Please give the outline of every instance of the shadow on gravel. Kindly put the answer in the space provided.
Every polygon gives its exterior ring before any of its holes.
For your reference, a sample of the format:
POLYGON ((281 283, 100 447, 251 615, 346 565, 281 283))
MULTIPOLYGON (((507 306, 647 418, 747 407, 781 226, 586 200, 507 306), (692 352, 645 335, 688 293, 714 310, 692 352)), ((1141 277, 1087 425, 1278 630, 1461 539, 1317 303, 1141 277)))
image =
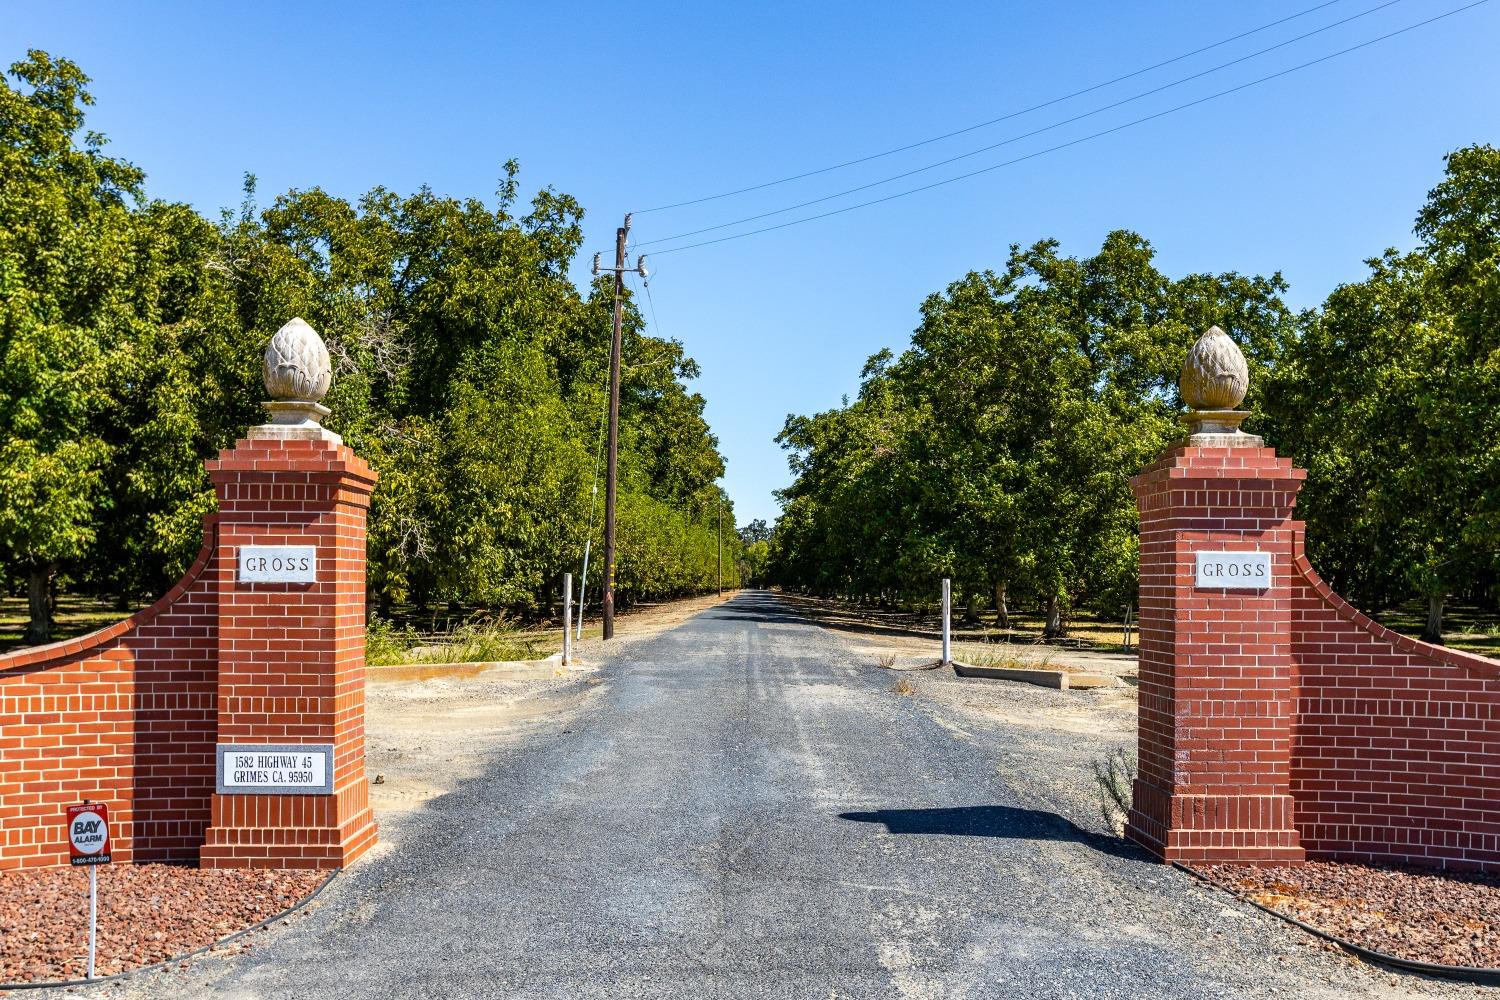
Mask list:
POLYGON ((919 809, 885 809, 867 812, 844 812, 838 818, 855 822, 883 824, 889 833, 896 835, 917 834, 1076 842, 1112 856, 1140 860, 1149 860, 1148 852, 1121 838, 1104 836, 1086 831, 1056 813, 1005 806, 967 806, 963 807, 919 809))

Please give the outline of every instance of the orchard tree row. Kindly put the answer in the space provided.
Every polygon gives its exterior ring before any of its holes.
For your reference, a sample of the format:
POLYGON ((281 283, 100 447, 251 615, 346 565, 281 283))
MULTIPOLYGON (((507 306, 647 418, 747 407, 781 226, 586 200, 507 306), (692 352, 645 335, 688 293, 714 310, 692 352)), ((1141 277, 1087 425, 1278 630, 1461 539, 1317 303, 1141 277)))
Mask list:
POLYGON ((1250 430, 1310 471, 1298 508, 1308 523, 1309 555, 1321 573, 1356 602, 1376 610, 1419 596, 1429 603, 1428 639, 1439 640, 1444 601, 1454 595, 1494 606, 1500 559, 1500 150, 1474 146, 1449 155, 1446 173, 1417 217, 1418 249, 1371 259, 1367 280, 1337 288, 1321 308, 1298 314, 1286 306, 1281 275, 1194 274, 1174 280, 1156 268, 1150 243, 1134 232, 1113 232, 1091 258, 1063 257, 1055 240, 1013 247, 1003 268, 970 273, 924 303, 910 347, 897 357, 887 350, 868 359, 857 398, 830 412, 789 417, 780 436, 794 474, 770 548, 771 575, 784 585, 858 600, 895 602, 932 599, 941 577, 950 577, 972 616, 987 602, 1003 627, 1015 603, 1045 611, 1048 634, 1063 633, 1069 613, 1082 609, 1118 618, 1135 598, 1138 518, 1127 480, 1182 434, 1177 382, 1186 350, 1206 328, 1217 323, 1241 345, 1251 365, 1250 430))
MULTIPOLYGON (((600 555, 603 488, 593 494, 606 389, 612 287, 577 288, 567 275, 581 243, 582 206, 548 187, 521 205, 517 165, 509 162, 492 202, 374 189, 353 203, 315 188, 288 191, 260 209, 247 176, 244 205, 211 222, 187 206, 148 198, 141 169, 105 153, 103 138, 86 130, 87 79, 76 65, 35 51, 14 66, 0 93, 0 586, 30 593, 32 642, 47 639, 53 596, 62 583, 132 606, 167 587, 193 559, 214 501, 202 463, 262 420, 261 354, 271 334, 290 317, 302 316, 322 334, 335 361, 328 425, 380 472, 369 533, 369 582, 373 604, 457 602, 529 613, 554 601, 564 570, 577 572, 592 515, 594 551, 600 555)), ((627 307, 623 358, 618 584, 621 601, 695 591, 715 584, 717 509, 734 525, 732 509, 716 484, 724 465, 702 413, 705 401, 684 386, 698 371, 677 342, 649 337, 634 306, 627 307)), ((737 538, 726 531, 726 584, 735 583, 737 538)), ((603 558, 595 558, 588 582, 597 593, 603 558)))

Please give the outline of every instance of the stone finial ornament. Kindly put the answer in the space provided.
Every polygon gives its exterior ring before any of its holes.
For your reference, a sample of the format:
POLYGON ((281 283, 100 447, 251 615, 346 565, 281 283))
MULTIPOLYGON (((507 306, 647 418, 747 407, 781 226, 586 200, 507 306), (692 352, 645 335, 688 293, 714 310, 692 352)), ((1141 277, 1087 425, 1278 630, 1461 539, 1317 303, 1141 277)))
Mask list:
POLYGON ((264 383, 272 401, 321 402, 330 388, 332 371, 329 352, 318 334, 306 321, 297 316, 278 329, 264 353, 264 383))
POLYGON ((1241 432, 1238 426, 1250 413, 1235 408, 1243 401, 1249 386, 1249 375, 1246 361, 1238 345, 1219 326, 1211 326, 1198 340, 1188 352, 1181 371, 1180 394, 1190 410, 1184 417, 1192 435, 1224 435, 1235 439, 1225 443, 1257 443, 1259 439, 1241 432))
POLYGON ((250 429, 250 438, 301 438, 339 440, 338 436, 322 427, 321 422, 331 411, 320 403, 331 387, 332 365, 327 347, 312 326, 298 316, 289 321, 276 332, 265 350, 263 377, 270 400, 262 404, 270 416, 270 423, 250 429))

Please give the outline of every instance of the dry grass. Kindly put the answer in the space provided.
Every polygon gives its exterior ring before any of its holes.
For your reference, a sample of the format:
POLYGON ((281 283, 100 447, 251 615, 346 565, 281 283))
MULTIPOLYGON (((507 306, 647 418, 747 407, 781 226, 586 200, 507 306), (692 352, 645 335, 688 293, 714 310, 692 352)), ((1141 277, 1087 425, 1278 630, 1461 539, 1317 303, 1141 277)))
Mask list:
POLYGON ((879 666, 886 669, 890 669, 894 668, 898 658, 896 654, 892 653, 886 653, 877 656, 876 661, 879 666))
POLYGON ((499 616, 476 615, 468 621, 450 629, 434 634, 421 634, 409 625, 401 629, 377 617, 371 620, 366 633, 366 662, 372 666, 432 663, 462 663, 508 661, 537 659, 546 655, 528 635, 521 633, 499 616))
POLYGON ((1134 779, 1137 773, 1136 757, 1126 747, 1112 749, 1105 758, 1093 760, 1091 767, 1095 778, 1101 817, 1107 826, 1117 834, 1122 834, 1132 804, 1134 779))
POLYGON ((913 696, 916 692, 916 687, 909 679, 902 678, 890 689, 894 693, 903 696, 913 696))
POLYGON ((960 657, 963 661, 979 667, 1028 670, 1065 670, 1069 669, 1054 662, 1054 655, 1050 652, 1040 656, 1029 656, 1013 651, 1002 645, 985 644, 969 646, 959 651, 960 657))

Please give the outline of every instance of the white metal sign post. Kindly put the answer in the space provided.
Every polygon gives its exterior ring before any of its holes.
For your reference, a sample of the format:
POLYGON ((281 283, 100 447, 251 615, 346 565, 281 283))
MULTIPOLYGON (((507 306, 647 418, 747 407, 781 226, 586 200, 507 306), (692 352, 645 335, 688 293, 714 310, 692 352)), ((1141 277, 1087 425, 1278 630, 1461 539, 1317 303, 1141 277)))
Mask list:
POLYGON ((571 664, 572 644, 571 624, 572 608, 572 573, 565 573, 563 580, 563 634, 562 665, 567 666, 571 664))
POLYGON ((942 664, 947 664, 951 662, 951 582, 949 578, 942 578, 942 664))
POLYGON ((85 802, 67 808, 67 826, 71 864, 75 866, 88 866, 90 879, 89 904, 89 924, 86 978, 93 979, 95 972, 97 925, 97 866, 111 862, 107 805, 85 802))

